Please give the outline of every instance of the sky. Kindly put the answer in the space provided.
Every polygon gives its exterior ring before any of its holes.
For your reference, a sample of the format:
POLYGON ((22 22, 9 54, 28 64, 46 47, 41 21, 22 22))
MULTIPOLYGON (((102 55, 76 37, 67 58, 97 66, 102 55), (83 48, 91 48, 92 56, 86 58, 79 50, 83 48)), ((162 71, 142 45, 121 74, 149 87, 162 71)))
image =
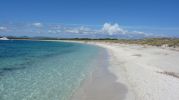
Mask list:
POLYGON ((179 0, 0 0, 0 35, 9 36, 7 35, 18 36, 39 36, 62 37, 116 37, 127 37, 131 38, 140 37, 179 37, 179 0))

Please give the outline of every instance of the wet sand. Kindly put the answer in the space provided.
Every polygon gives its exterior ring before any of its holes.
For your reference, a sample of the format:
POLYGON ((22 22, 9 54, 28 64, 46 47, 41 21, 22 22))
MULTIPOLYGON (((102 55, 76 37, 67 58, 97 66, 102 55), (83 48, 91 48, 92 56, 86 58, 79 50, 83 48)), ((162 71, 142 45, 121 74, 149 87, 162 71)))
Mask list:
POLYGON ((72 97, 72 99, 70 100, 124 100, 127 92, 127 90, 126 86, 116 81, 117 79, 117 77, 112 74, 108 69, 108 58, 106 58, 104 62, 104 59, 97 63, 99 64, 94 71, 93 71, 89 74, 87 79, 83 82, 81 86, 72 97))

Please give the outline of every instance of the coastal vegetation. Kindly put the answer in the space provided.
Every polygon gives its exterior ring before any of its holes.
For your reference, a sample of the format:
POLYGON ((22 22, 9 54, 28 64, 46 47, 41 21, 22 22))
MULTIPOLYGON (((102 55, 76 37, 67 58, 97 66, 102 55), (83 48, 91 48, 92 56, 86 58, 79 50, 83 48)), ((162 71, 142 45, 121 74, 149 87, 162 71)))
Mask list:
POLYGON ((159 46, 172 47, 177 48, 175 47, 179 47, 179 38, 152 38, 136 39, 115 39, 107 38, 99 39, 95 39, 81 38, 83 39, 79 38, 75 38, 71 39, 67 39, 70 40, 75 40, 84 41, 88 42, 86 41, 92 41, 90 40, 101 42, 99 41, 104 42, 111 42, 115 43, 130 44, 135 44, 144 45, 159 46))
POLYGON ((151 38, 135 39, 125 39, 109 38, 62 38, 46 37, 31 37, 23 36, 21 37, 7 36, 8 39, 15 39, 22 40, 20 39, 25 40, 23 39, 32 40, 67 40, 80 41, 91 42, 89 41, 105 42, 121 43, 124 44, 133 44, 146 45, 157 46, 172 47, 174 48, 179 47, 179 38, 151 38))

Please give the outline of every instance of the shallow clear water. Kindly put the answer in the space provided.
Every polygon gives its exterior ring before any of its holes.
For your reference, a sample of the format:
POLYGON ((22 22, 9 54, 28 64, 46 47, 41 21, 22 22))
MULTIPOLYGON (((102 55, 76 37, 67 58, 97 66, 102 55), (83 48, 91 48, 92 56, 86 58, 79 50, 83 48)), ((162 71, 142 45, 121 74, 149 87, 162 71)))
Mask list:
POLYGON ((0 41, 0 100, 68 100, 74 91, 80 84, 80 82, 84 79, 88 72, 93 66, 98 59, 99 53, 102 49, 94 46, 86 45, 75 43, 56 42, 28 41, 24 41, 10 40, 8 41, 0 41))

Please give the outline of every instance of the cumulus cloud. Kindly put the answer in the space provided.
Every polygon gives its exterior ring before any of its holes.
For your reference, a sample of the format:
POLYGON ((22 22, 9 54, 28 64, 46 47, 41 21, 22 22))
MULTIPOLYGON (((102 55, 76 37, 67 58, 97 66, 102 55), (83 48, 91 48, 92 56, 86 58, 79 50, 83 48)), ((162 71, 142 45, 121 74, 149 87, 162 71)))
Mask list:
POLYGON ((139 31, 131 31, 124 29, 121 27, 116 23, 115 24, 105 23, 102 28, 101 31, 101 32, 106 33, 109 35, 118 35, 116 34, 123 35, 129 35, 127 36, 137 35, 140 36, 138 35, 142 36, 147 37, 154 35, 152 33, 148 33, 139 31))
MULTIPOLYGON (((144 36, 148 37, 146 36, 150 36, 153 35, 148 33, 137 31, 131 31, 124 29, 117 24, 118 23, 113 24, 109 23, 104 23, 101 28, 94 28, 87 26, 78 26, 64 25, 66 26, 62 25, 50 25, 50 27, 47 31, 47 33, 53 33, 58 34, 62 33, 67 34, 82 34, 95 35, 93 34, 100 35, 111 35, 109 36, 116 35, 124 35, 128 36, 126 35, 130 36, 135 35, 135 36, 137 35, 144 36)), ((41 24, 39 23, 35 25, 39 26, 38 25, 40 26, 41 24)))
POLYGON ((109 35, 120 34, 126 34, 127 32, 127 30, 125 30, 122 28, 118 26, 120 25, 116 24, 105 23, 102 27, 98 29, 90 28, 85 26, 75 27, 69 27, 63 28, 63 32, 66 33, 70 33, 85 34, 105 34, 109 35))
POLYGON ((92 26, 93 25, 80 25, 76 24, 72 25, 56 24, 43 24, 39 22, 35 22, 37 23, 22 23, 22 25, 16 24, 6 25, 4 25, 8 27, 6 27, 0 26, 0 32, 2 33, 7 32, 5 33, 11 32, 21 34, 27 33, 32 34, 30 33, 36 34, 34 33, 41 34, 53 34, 53 33, 57 35, 57 34, 62 35, 60 34, 75 35, 83 35, 94 36, 92 35, 99 36, 110 36, 108 37, 116 36, 120 37, 121 36, 137 36, 148 37, 153 36, 156 34, 141 32, 142 31, 137 31, 131 30, 127 28, 124 28, 119 25, 116 23, 113 24, 109 23, 104 23, 103 25, 96 27, 96 25, 92 26))
POLYGON ((118 24, 115 24, 105 23, 102 28, 102 30, 104 33, 108 33, 109 35, 118 34, 126 34, 127 31, 121 28, 120 28, 118 24))

